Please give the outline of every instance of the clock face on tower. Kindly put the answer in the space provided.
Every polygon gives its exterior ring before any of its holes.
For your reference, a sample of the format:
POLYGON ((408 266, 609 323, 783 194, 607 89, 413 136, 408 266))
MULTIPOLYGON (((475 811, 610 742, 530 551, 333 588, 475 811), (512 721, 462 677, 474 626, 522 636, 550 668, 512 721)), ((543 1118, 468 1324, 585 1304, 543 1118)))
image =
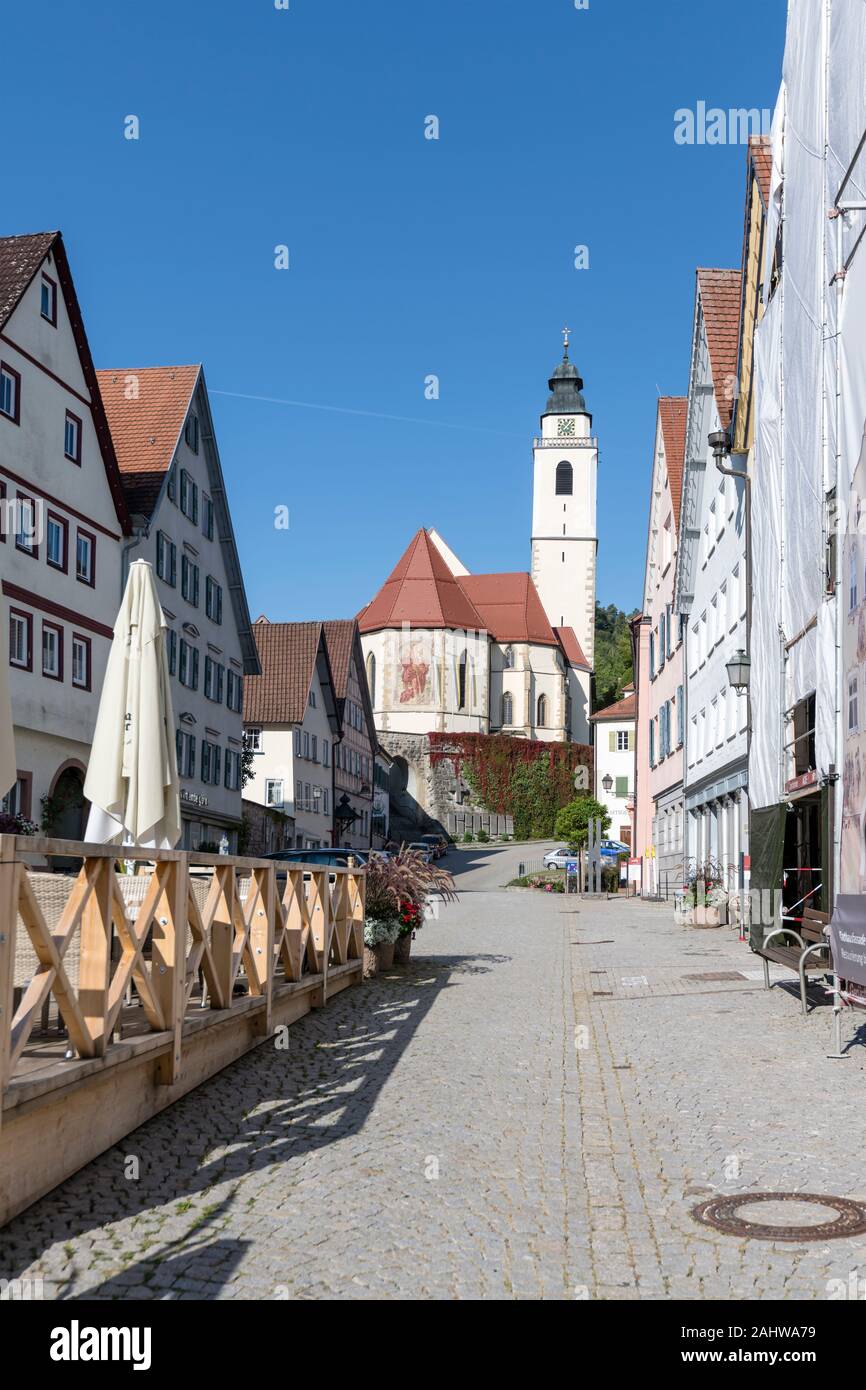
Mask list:
POLYGON ((560 437, 567 436, 574 436, 575 432, 575 422, 573 418, 560 417, 558 421, 558 434, 560 437))

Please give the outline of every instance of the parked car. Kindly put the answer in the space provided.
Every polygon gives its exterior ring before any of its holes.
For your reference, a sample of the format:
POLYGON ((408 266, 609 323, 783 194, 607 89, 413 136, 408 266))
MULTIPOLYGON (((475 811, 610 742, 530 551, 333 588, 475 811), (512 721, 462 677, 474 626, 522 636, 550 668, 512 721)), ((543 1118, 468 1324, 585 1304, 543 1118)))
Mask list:
POLYGON ((544 868, 565 868, 568 863, 576 860, 577 856, 571 852, 567 846, 563 846, 548 852, 544 857, 543 862, 544 868))
POLYGON ((622 854, 630 855, 631 851, 630 847, 621 841, 608 839, 601 841, 600 851, 602 859, 607 860, 615 864, 622 854))
POLYGON ((432 861, 434 857, 434 852, 432 848, 427 842, 420 841, 412 842, 406 847, 411 851, 416 851, 420 853, 424 856, 424 860, 428 863, 432 861))
POLYGON ((367 863, 368 851, 331 848, 312 850, 289 849, 268 854, 264 858, 274 861, 296 863, 303 865, 322 865, 342 867, 348 867, 350 856, 359 866, 367 863))
POLYGON ((445 846, 443 837, 437 833, 430 833, 420 836, 420 842, 429 844, 433 854, 434 858, 439 859, 445 852, 445 846))

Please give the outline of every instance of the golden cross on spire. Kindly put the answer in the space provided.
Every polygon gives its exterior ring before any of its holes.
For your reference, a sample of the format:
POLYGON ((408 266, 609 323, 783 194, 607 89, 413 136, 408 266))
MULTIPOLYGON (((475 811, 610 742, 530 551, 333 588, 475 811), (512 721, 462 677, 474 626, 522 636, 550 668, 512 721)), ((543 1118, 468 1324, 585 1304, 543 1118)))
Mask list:
POLYGON ((571 331, 569 327, 565 326, 562 331, 564 340, 564 357, 567 358, 571 331))

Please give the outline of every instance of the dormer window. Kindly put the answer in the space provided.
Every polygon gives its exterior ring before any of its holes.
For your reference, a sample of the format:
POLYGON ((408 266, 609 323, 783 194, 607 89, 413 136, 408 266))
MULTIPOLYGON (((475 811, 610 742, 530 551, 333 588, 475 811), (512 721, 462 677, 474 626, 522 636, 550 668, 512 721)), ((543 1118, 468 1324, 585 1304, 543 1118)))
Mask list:
POLYGON ((556 495, 569 496, 573 494, 573 469, 571 464, 565 460, 557 464, 556 473, 556 495))
POLYGON ((57 286, 55 281, 43 273, 41 283, 40 313, 43 319, 56 328, 57 322, 57 286))

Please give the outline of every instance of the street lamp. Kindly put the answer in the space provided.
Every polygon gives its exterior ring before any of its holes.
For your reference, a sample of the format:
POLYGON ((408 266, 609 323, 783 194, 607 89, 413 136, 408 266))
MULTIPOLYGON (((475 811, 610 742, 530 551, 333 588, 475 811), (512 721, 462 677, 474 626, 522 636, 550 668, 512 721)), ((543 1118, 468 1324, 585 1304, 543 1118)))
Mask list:
POLYGON ((610 773, 606 773, 602 780, 602 786, 606 794, 610 794, 613 787, 613 779, 610 773))
POLYGON ((352 824, 359 818, 359 814, 354 809, 349 802, 347 794, 344 793, 334 811, 335 831, 337 842, 339 848, 341 832, 345 833, 352 824))
POLYGON ((748 692, 750 684, 750 676, 751 664, 749 654, 740 648, 726 663, 726 667, 730 685, 738 693, 748 692))

